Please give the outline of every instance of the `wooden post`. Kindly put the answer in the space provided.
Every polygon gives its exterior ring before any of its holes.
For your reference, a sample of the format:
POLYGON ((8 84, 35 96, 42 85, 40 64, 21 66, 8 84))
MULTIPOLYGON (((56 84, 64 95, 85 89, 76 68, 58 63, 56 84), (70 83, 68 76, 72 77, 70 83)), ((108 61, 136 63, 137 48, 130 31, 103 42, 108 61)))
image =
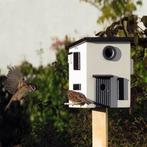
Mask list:
POLYGON ((106 108, 97 108, 93 110, 92 111, 92 147, 108 147, 108 109, 106 108))

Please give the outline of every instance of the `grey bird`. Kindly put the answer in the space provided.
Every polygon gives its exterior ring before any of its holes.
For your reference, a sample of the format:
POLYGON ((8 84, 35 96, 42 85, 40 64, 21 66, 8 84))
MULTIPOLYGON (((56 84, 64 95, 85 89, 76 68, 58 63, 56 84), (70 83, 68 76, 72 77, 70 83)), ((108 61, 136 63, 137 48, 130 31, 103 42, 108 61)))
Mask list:
POLYGON ((68 98, 73 104, 74 105, 78 105, 91 104, 96 104, 94 101, 90 100, 83 94, 79 92, 76 92, 72 90, 68 90, 67 94, 68 98))
POLYGON ((5 108, 6 111, 10 106, 13 101, 21 101, 28 93, 33 92, 37 89, 36 88, 34 85, 26 83, 28 82, 26 81, 25 81, 23 76, 21 72, 20 72, 18 68, 14 67, 8 67, 9 71, 7 75, 7 78, 5 82, 5 88, 11 95, 12 93, 12 96, 9 102, 5 108))

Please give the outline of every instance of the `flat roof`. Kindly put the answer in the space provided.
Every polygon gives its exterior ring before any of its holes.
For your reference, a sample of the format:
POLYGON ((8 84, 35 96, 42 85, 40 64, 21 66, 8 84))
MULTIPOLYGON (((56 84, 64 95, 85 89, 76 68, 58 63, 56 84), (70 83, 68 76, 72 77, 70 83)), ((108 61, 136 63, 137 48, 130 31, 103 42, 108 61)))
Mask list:
MULTIPOLYGON (((83 38, 72 43, 65 48, 69 49, 70 49, 70 48, 79 44, 81 44, 85 42, 99 43, 100 42, 129 42, 133 45, 135 45, 135 39, 132 37, 86 37, 84 38, 83 38)), ((147 44, 147 38, 140 38, 139 41, 139 43, 143 43, 147 44)))

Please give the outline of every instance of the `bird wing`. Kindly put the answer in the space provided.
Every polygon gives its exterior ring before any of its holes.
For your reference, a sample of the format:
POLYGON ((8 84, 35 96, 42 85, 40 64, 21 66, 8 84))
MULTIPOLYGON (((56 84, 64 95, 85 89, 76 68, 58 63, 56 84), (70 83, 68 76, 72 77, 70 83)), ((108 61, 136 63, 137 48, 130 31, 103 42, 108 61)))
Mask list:
POLYGON ((9 71, 7 75, 7 78, 5 82, 5 87, 8 92, 12 94, 14 94, 21 84, 22 82, 23 84, 23 77, 22 73, 17 69, 19 68, 13 67, 8 67, 9 71))
POLYGON ((68 92, 68 96, 69 100, 73 101, 74 102, 83 103, 85 100, 86 99, 84 95, 81 93, 70 90, 68 92))
POLYGON ((79 92, 79 94, 78 92, 80 99, 81 97, 82 102, 84 102, 88 104, 93 104, 91 103, 95 104, 95 102, 87 98, 84 94, 79 92))

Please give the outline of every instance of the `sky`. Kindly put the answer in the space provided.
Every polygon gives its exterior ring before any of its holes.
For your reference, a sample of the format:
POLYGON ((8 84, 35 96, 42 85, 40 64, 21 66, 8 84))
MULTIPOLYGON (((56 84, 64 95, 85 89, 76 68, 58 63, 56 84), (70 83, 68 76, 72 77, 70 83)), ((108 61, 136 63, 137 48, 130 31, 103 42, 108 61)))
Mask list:
MULTIPOLYGON (((93 7, 88 3, 80 2, 80 0, 0 0, 0 68, 2 72, 6 72, 7 65, 19 65, 24 60, 31 62, 34 66, 38 66, 40 64, 40 60, 37 52, 40 48, 44 48, 43 59, 43 63, 44 65, 55 60, 55 56, 54 51, 50 48, 52 41, 53 43, 53 38, 57 37, 63 39, 66 34, 72 37, 76 37, 76 39, 81 38, 85 36, 94 36, 94 31, 100 31, 100 27, 95 23, 100 13, 97 9, 93 7)), ((145 6, 147 6, 147 1, 144 0, 144 4, 142 8, 137 11, 136 13, 141 16, 147 14, 145 6)))

